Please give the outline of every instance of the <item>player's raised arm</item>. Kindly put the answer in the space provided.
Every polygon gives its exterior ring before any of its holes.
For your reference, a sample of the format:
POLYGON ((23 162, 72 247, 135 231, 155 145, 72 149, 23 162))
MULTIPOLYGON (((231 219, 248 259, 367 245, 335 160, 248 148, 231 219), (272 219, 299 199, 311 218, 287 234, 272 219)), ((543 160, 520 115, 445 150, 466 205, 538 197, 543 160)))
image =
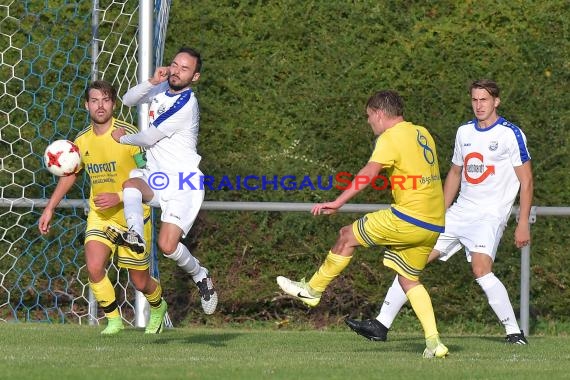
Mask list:
POLYGON ((168 78, 170 74, 170 69, 167 65, 166 67, 158 67, 155 71, 153 77, 150 78, 149 81, 152 85, 156 85, 160 83, 164 82, 169 79, 168 78))
POLYGON ((124 105, 129 106, 134 106, 140 104, 149 103, 155 95, 163 91, 165 91, 169 88, 167 80, 170 72, 169 67, 158 67, 155 71, 154 75, 148 80, 141 83, 129 89, 122 99, 124 105))

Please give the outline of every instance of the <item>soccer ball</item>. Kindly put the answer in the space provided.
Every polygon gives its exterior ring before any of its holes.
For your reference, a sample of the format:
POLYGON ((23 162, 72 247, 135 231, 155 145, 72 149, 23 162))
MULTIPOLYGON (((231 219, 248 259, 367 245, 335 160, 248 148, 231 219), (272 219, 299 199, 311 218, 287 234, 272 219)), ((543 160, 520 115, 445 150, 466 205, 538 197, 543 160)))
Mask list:
POLYGON ((81 158, 79 148, 73 142, 66 140, 57 140, 49 144, 44 153, 44 164, 48 171, 57 177, 68 176, 77 172, 81 162, 81 158))

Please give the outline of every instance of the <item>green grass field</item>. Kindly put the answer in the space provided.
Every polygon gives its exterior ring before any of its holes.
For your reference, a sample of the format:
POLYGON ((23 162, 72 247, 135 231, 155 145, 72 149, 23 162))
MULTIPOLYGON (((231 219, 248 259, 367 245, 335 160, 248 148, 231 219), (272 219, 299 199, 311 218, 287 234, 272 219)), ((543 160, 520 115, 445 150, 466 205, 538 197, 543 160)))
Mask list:
POLYGON ((555 379, 570 378, 570 338, 566 336, 530 336, 530 346, 513 346, 504 344, 501 336, 444 336, 444 341, 450 349, 450 356, 444 360, 423 359, 421 355, 425 344, 419 334, 390 334, 388 342, 370 342, 349 331, 297 331, 272 329, 204 328, 182 328, 168 329, 161 335, 145 336, 140 329, 129 328, 117 336, 106 337, 99 335, 100 327, 48 324, 0 323, 0 379, 263 379, 485 379, 555 379))

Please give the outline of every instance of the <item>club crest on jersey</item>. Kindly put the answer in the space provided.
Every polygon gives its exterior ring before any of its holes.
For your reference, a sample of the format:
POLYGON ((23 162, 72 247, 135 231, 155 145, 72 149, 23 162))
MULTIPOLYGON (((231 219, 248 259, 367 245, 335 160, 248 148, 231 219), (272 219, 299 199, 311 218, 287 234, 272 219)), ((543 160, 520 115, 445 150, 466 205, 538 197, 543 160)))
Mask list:
POLYGON ((158 109, 157 111, 158 115, 159 115, 163 114, 166 110, 166 106, 165 105, 161 105, 158 109))
POLYGON ((498 146, 498 141, 491 141, 488 147, 490 151, 494 151, 497 150, 498 146))

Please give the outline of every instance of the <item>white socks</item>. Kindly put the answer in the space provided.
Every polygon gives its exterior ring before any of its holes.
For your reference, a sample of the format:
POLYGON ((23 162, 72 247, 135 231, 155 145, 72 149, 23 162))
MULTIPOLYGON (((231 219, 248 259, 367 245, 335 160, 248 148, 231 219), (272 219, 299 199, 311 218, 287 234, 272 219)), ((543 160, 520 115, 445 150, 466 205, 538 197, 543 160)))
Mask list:
POLYGON ((123 196, 124 212, 126 221, 128 227, 138 233, 140 237, 144 238, 144 221, 143 214, 142 193, 138 189, 134 188, 125 188, 123 191, 123 196))
POLYGON ((486 275, 476 279, 477 282, 481 287, 487 296, 489 305, 490 305, 505 328, 507 334, 520 334, 520 329, 506 289, 501 281, 491 272, 486 275))
MULTIPOLYGON (((505 328, 507 334, 520 334, 520 329, 506 289, 501 281, 492 272, 477 279, 476 280, 487 296, 489 304, 505 328)), ((407 297, 401 287, 396 276, 394 281, 387 293, 379 314, 376 319, 386 327, 390 328, 399 311, 407 301, 407 297)))
POLYGON ((408 300, 403 290, 400 285, 398 279, 397 274, 393 283, 389 289, 387 293, 379 314, 376 319, 386 327, 390 328, 399 311, 404 305, 408 300))
POLYGON ((186 247, 186 246, 179 242, 175 251, 170 255, 163 255, 166 257, 175 261, 179 267, 183 269, 187 273, 191 275, 193 279, 196 283, 200 281, 206 277, 208 273, 206 269, 200 266, 200 262, 194 257, 186 247))

